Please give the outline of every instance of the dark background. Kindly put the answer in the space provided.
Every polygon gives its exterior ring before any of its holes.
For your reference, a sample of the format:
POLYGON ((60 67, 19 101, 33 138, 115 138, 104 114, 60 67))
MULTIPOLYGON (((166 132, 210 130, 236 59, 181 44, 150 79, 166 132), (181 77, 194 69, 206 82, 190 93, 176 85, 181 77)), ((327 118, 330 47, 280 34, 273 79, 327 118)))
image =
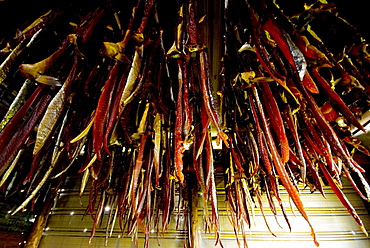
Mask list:
MULTIPOLYGON (((28 20, 33 20, 53 7, 61 5, 67 5, 72 2, 77 5, 84 7, 88 5, 93 5, 99 2, 99 0, 86 1, 76 0, 55 1, 27 0, 0 0, 0 36, 17 27, 18 23, 22 23, 28 20)), ((356 27, 362 33, 368 38, 369 34, 369 26, 370 22, 369 17, 369 11, 365 0, 328 0, 329 3, 334 3, 340 16, 347 20, 356 27)), ((303 11, 303 7, 304 3, 310 4, 316 2, 312 0, 275 0, 279 5, 286 15, 290 16, 303 11)), ((159 9, 168 10, 168 12, 164 15, 159 17, 167 23, 174 23, 176 20, 176 12, 170 10, 177 9, 178 3, 182 0, 158 0, 158 5, 163 7, 159 9)), ((130 2, 137 2, 135 1, 121 1, 123 5, 130 2)))

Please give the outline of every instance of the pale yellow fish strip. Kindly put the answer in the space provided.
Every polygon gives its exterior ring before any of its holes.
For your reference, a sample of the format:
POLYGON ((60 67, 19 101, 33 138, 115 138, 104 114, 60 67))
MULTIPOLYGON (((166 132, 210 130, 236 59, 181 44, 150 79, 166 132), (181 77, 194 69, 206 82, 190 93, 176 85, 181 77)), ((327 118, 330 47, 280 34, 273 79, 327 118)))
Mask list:
POLYGON ((68 84, 69 83, 65 83, 58 92, 52 100, 49 105, 39 125, 36 137, 36 140, 33 152, 33 154, 37 154, 42 148, 43 147, 45 142, 52 132, 53 129, 59 118, 62 111, 64 107, 64 104, 66 100, 66 94, 65 90, 68 84))
POLYGON ((95 120, 95 114, 92 119, 87 126, 80 134, 70 141, 70 143, 74 143, 80 140, 87 135, 91 128, 95 120))
POLYGON ((122 95, 121 95, 119 107, 120 107, 119 114, 121 114, 125 106, 125 102, 128 97, 130 96, 135 84, 135 82, 139 74, 141 67, 141 62, 142 60, 141 55, 143 47, 143 44, 141 47, 137 47, 129 74, 122 95))

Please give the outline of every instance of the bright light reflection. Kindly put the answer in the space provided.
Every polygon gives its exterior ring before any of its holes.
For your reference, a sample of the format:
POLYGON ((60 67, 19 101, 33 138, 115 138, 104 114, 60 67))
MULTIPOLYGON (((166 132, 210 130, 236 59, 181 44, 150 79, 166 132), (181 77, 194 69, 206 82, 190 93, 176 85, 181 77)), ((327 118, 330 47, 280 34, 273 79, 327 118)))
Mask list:
POLYGON ((105 209, 105 211, 109 211, 111 209, 110 206, 106 206, 105 209))
POLYGON ((223 142, 219 141, 219 144, 217 144, 218 142, 216 140, 212 140, 212 143, 213 149, 217 150, 221 150, 222 148, 222 143, 223 142))
POLYGON ((49 227, 47 227, 46 226, 45 231, 48 231, 49 229, 49 227))
POLYGON ((70 214, 71 216, 74 215, 74 212, 71 212, 70 214))
POLYGON ((83 232, 87 232, 88 229, 86 227, 83 231, 83 232))
POLYGON ((187 142, 184 142, 183 145, 185 149, 185 150, 189 150, 190 148, 190 146, 191 144, 187 142))

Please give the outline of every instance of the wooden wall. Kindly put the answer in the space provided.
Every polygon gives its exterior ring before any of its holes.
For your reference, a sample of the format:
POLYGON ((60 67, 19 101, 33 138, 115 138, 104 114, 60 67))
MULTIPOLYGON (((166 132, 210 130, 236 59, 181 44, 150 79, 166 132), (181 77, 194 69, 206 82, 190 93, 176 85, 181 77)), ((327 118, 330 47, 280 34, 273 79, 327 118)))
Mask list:
MULTIPOLYGON (((90 246, 88 242, 93 222, 89 215, 84 216, 85 208, 81 206, 80 201, 86 207, 88 200, 88 193, 79 198, 76 184, 74 188, 67 188, 59 193, 41 240, 40 248, 58 248, 67 247, 72 248, 83 247, 96 248, 105 246, 106 225, 109 211, 105 212, 103 220, 90 246)), ((311 194, 308 189, 301 189, 301 195, 308 214, 317 234, 321 248, 365 248, 370 247, 370 239, 363 234, 356 223, 329 188, 325 188, 326 199, 318 193, 311 194)), ((278 220, 282 228, 279 227, 269 209, 265 197, 264 204, 269 225, 277 237, 271 236, 265 224, 259 208, 254 209, 255 214, 254 223, 248 232, 248 248, 265 248, 270 246, 274 248, 306 248, 315 247, 310 236, 309 227, 297 210, 291 211, 287 194, 282 189, 282 196, 284 200, 292 228, 290 232, 280 212, 278 220)), ((172 216, 172 223, 167 233, 157 238, 154 229, 150 243, 150 247, 166 247, 177 248, 184 247, 186 236, 184 216, 175 212, 172 216), (176 231, 176 222, 179 218, 179 227, 176 231)), ((238 247, 233 230, 228 220, 222 189, 224 185, 217 185, 220 190, 219 199, 219 209, 221 220, 221 237, 224 247, 238 247)), ((362 201, 348 184, 345 184, 343 190, 364 222, 365 226, 370 230, 370 217, 362 201)), ((108 239, 107 247, 122 248, 134 247, 131 237, 123 236, 116 222, 112 237, 108 239)), ((204 234, 202 220, 199 218, 199 235, 201 239, 200 247, 214 247, 214 234, 204 234)), ((140 243, 139 247, 143 247, 144 236, 140 233, 140 243)), ((77 178, 69 178, 74 182, 77 178)))

